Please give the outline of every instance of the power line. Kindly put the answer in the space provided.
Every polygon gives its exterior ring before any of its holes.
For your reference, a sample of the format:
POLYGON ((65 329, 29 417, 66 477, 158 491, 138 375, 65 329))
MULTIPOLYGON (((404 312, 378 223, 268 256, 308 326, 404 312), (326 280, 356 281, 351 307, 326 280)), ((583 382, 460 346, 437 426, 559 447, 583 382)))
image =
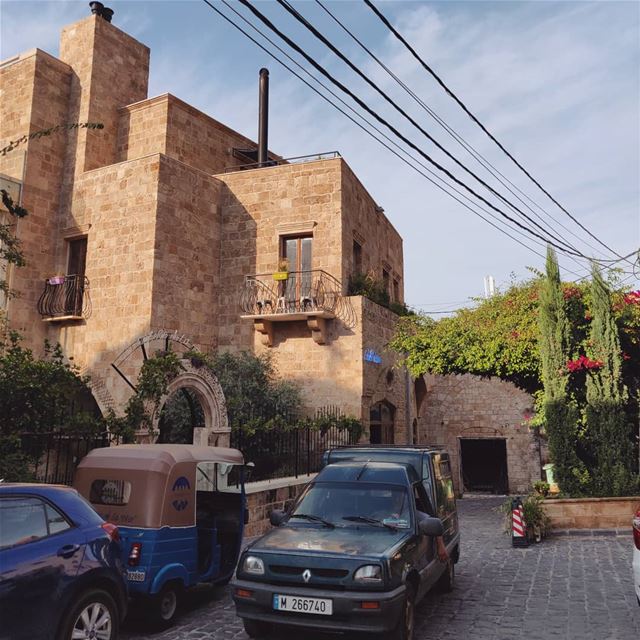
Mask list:
MULTIPOLYGON (((325 13, 361 47, 397 83, 459 144, 531 212, 549 228, 549 224, 544 221, 541 216, 516 193, 514 189, 536 207, 550 219, 579 240, 583 241, 591 250, 598 251, 592 244, 585 240, 578 238, 573 231, 551 215, 525 193, 457 132, 427 104, 345 25, 319 0, 315 0, 325 13)), ((561 239, 566 240, 560 233, 561 239)))
MULTIPOLYGON (((552 243, 558 250, 588 259, 591 259, 577 249, 540 225, 470 169, 450 152, 432 136, 413 118, 393 100, 375 83, 369 78, 303 16, 286 0, 276 0, 280 5, 346 64, 387 102, 416 128, 444 154, 489 191, 532 224, 553 239, 555 243, 548 239, 540 236, 543 240, 552 243), (564 250, 555 242, 565 246, 564 250)), ((260 12, 247 0, 240 0, 240 2, 252 10, 254 14, 282 38, 291 46, 296 45, 280 31, 260 12)), ((307 57, 303 51, 297 49, 299 53, 307 57)), ((308 61, 314 64, 313 59, 309 56, 308 61)), ((385 122, 386 126, 392 128, 389 124, 385 122)), ((401 134, 395 130, 396 136, 401 134)), ((434 162, 435 166, 442 167, 434 162)), ((354 94, 349 92, 354 99, 354 94)), ((481 197, 475 192, 476 197, 481 197)), ((360 104, 365 108, 365 104, 360 104)))
POLYGON ((619 258, 624 259, 619 253, 614 250, 596 236, 556 200, 514 157, 488 130, 457 96, 453 92, 426 62, 419 56, 415 50, 397 30, 374 4, 369 0, 364 0, 365 4, 370 8, 393 34, 396 38, 400 40, 413 56, 421 65, 438 83, 446 92, 483 131, 519 168, 543 193, 591 237, 610 252, 619 258))
MULTIPOLYGON (((277 62, 297 77, 307 86, 370 136, 415 171, 453 199, 496 229, 539 257, 545 258, 544 254, 537 251, 521 241, 499 226, 486 218, 475 209, 465 203, 431 178, 373 134, 333 102, 260 43, 256 40, 241 27, 207 0, 203 0, 208 6, 238 30, 277 62)), ((290 60, 324 88, 349 109, 368 124, 403 153, 421 166, 438 181, 452 189, 475 207, 479 206, 466 195, 461 192, 454 186, 448 184, 419 160, 412 156, 387 136, 338 96, 328 87, 318 80, 267 36, 261 32, 243 16, 236 11, 226 0, 221 0, 226 6, 290 60)), ((496 220, 500 220, 494 214, 480 207, 482 211, 496 220)), ((516 228, 513 231, 524 236, 523 232, 516 228)), ((534 239, 529 239, 537 244, 546 245, 534 239)), ((569 273, 579 276, 580 275, 567 269, 569 273)))

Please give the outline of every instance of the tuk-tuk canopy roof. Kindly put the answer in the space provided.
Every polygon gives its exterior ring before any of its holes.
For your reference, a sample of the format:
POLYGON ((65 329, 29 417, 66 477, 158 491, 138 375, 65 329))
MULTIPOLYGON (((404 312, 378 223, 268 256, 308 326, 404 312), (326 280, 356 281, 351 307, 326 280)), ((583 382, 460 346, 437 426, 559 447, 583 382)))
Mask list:
POLYGON ((79 467, 96 466, 114 469, 130 469, 163 472, 167 472, 176 464, 187 462, 192 462, 196 463, 205 461, 232 464, 244 464, 242 453, 235 449, 219 447, 211 447, 183 444, 128 444, 94 449, 81 461, 79 467))

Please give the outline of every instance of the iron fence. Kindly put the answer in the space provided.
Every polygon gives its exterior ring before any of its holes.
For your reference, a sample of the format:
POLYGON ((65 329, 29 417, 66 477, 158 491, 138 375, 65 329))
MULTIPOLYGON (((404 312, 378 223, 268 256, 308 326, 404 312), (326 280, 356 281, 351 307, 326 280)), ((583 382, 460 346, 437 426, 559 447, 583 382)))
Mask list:
POLYGON ((107 447, 113 444, 118 444, 118 438, 112 434, 106 432, 97 434, 69 434, 61 431, 38 433, 21 433, 21 452, 31 461, 29 470, 37 482, 71 485, 76 467, 82 458, 93 449, 107 447))
POLYGON ((241 450, 247 462, 252 462, 255 466, 251 474, 250 481, 255 481, 312 474, 321 469, 323 455, 326 450, 333 447, 357 444, 357 435, 342 423, 343 415, 338 407, 330 406, 317 410, 312 420, 293 416, 279 416, 277 426, 264 428, 254 427, 250 429, 239 427, 232 428, 231 439, 231 446, 241 450))

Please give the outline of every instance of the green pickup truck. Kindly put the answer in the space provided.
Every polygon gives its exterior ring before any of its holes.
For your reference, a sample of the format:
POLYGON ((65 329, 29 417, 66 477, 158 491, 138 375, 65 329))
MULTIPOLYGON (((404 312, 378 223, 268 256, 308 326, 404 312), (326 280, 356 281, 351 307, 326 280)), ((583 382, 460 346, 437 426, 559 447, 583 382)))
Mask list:
POLYGON ((439 449, 408 447, 353 447, 329 451, 325 455, 326 466, 307 487, 288 512, 273 511, 270 519, 275 528, 248 546, 241 556, 232 586, 237 613, 242 619, 247 633, 252 638, 264 637, 277 625, 354 633, 377 634, 395 640, 410 640, 413 636, 415 603, 435 585, 447 591, 453 588, 454 564, 459 558, 459 536, 456 509, 447 453, 439 449), (446 563, 438 558, 435 540, 442 535, 450 558, 446 563))

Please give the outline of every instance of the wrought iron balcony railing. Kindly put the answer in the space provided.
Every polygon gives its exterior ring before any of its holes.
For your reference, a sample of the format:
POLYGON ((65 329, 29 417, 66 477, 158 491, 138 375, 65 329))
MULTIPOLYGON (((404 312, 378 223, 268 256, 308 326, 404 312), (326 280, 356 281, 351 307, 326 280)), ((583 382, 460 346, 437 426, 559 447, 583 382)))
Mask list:
POLYGON ((334 277, 322 270, 288 272, 281 280, 275 280, 276 274, 261 274, 246 276, 244 289, 241 298, 241 308, 244 314, 254 316, 258 315, 299 314, 321 313, 335 315, 342 295, 342 284, 334 277))
POLYGON ((89 292, 89 281, 85 276, 68 275, 64 276, 56 276, 45 280, 45 287, 37 303, 38 312, 46 320, 70 320, 87 319, 91 314, 91 302, 89 292))

